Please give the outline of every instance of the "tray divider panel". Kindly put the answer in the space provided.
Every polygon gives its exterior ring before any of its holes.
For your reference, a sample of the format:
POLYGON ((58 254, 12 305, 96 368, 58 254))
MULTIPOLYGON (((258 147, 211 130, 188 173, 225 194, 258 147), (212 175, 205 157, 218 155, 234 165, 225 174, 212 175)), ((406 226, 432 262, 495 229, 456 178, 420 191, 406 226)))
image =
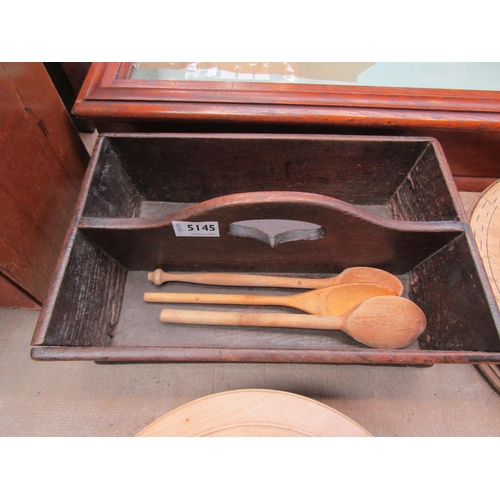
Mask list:
POLYGON ((379 267, 395 274, 403 274, 446 244, 463 231, 463 223, 454 221, 427 222, 423 221, 410 222, 388 219, 333 198, 305 193, 277 192, 261 192, 232 195, 209 200, 163 216, 140 219, 108 219, 82 218, 79 227, 90 238, 130 270, 153 270, 159 267, 184 271, 202 270, 256 272, 338 273, 346 268, 358 265, 379 267), (304 240, 288 241, 272 248, 263 241, 230 235, 230 224, 248 219, 301 221, 316 224, 322 228, 321 237, 313 241, 304 240), (173 221, 190 221, 194 222, 215 221, 219 226, 220 237, 177 237, 172 227, 173 221))

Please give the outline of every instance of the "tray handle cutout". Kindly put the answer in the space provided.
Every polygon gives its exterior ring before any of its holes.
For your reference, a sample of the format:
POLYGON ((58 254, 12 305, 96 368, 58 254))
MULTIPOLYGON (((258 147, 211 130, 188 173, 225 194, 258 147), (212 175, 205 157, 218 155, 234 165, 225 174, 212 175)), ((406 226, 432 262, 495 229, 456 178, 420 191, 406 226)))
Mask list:
POLYGON ((307 240, 316 240, 320 239, 325 235, 326 231, 323 227, 317 224, 302 221, 278 219, 254 219, 230 223, 228 227, 228 234, 239 237, 253 238, 264 242, 273 248, 280 244, 292 241, 307 240))
POLYGON ((80 218, 79 228, 95 244, 128 268, 135 270, 168 269, 180 272, 197 272, 209 270, 213 272, 332 273, 340 272, 347 267, 363 266, 376 267, 395 274, 404 274, 463 233, 463 224, 451 221, 405 221, 390 219, 337 199, 311 193, 291 192, 258 192, 254 193, 239 193, 205 201, 165 215, 135 219, 108 219, 80 218), (298 235, 293 233, 274 239, 259 234, 260 228, 235 230, 239 236, 248 236, 248 232, 253 233, 253 237, 234 237, 235 224, 246 228, 242 222, 257 220, 305 221, 316 226, 316 231, 308 235, 317 241, 293 240, 298 235), (185 238, 176 236, 173 225, 175 221, 190 223, 212 221, 218 223, 219 237, 201 237, 185 238))

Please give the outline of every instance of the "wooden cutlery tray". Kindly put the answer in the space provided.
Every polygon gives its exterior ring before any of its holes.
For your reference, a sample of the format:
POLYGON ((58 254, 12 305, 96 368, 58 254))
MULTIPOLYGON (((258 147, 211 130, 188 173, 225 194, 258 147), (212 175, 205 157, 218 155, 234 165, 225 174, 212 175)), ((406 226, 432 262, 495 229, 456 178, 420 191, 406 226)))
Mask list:
MULTIPOLYGON (((99 137, 82 188, 68 235, 32 340, 32 358, 39 360, 90 360, 102 362, 272 362, 378 364, 500 363, 499 314, 451 174, 439 144, 432 138, 311 135, 193 134, 106 134, 99 137), (194 309, 193 305, 144 303, 143 294, 148 291, 267 294, 293 294, 305 291, 295 289, 223 287, 172 282, 157 286, 147 279, 148 272, 159 268, 172 272, 222 272, 314 277, 328 277, 354 266, 373 266, 397 275, 405 285, 404 295, 418 304, 427 316, 427 328, 417 341, 405 349, 376 350, 359 344, 341 331, 169 324, 159 321, 159 312, 166 307, 194 309), (190 231, 188 223, 200 236, 181 236, 190 231)), ((262 311, 262 306, 216 306, 199 304, 196 309, 262 311)), ((283 307, 265 307, 265 312, 301 312, 283 307)))

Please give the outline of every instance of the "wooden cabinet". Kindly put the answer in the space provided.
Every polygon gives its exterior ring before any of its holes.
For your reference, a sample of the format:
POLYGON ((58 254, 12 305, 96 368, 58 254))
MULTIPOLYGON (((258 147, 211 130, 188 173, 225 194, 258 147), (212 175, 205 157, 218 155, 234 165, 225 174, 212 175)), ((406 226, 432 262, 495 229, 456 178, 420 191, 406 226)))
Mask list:
POLYGON ((256 81, 210 81, 139 79, 134 75, 137 63, 93 63, 73 109, 75 116, 94 120, 100 132, 126 131, 131 132, 255 132, 353 134, 417 136, 434 137, 441 143, 459 189, 481 191, 500 176, 500 92, 496 90, 480 90, 433 88, 411 88, 375 86, 333 85, 290 83, 268 83, 256 81))
POLYGON ((49 285, 72 215, 89 156, 65 108, 42 63, 0 63, 0 143, 2 152, 0 159, 0 306, 17 307, 38 307, 44 301, 49 285))

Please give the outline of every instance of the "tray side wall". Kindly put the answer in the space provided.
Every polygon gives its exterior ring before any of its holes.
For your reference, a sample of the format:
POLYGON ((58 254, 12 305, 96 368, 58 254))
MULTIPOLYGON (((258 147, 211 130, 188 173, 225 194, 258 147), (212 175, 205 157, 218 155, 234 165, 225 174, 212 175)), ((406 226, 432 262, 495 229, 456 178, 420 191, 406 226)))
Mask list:
POLYGON ((338 198, 353 204, 385 205, 428 145, 428 140, 389 140, 385 138, 352 138, 340 136, 300 136, 224 135, 166 134, 162 137, 132 137, 109 136, 108 139, 128 176, 141 195, 152 201, 181 202, 196 203, 224 195, 252 191, 304 191, 338 198))
POLYGON ((45 334, 45 344, 57 346, 96 346, 109 345, 111 340, 109 335, 118 319, 121 306, 126 278, 127 270, 102 250, 90 242, 81 232, 77 232, 64 277, 56 298, 51 318, 45 334))
POLYGON ((121 165, 120 161, 116 155, 108 139, 103 138, 102 141, 99 155, 96 162, 91 182, 87 193, 83 216, 92 217, 137 217, 140 212, 142 198, 121 165))
POLYGON ((484 286, 477 265, 472 256, 465 232, 464 234, 422 263, 414 268, 409 297, 425 311, 427 319, 427 328, 419 340, 420 348, 427 350, 482 351, 500 351, 500 342, 498 324, 498 312, 492 303, 490 293, 484 286))
POLYGON ((403 182, 391 198, 388 205, 395 219, 411 221, 430 221, 457 220, 458 216, 454 206, 453 199, 446 183, 443 170, 448 167, 441 164, 432 144, 429 144, 403 182))

